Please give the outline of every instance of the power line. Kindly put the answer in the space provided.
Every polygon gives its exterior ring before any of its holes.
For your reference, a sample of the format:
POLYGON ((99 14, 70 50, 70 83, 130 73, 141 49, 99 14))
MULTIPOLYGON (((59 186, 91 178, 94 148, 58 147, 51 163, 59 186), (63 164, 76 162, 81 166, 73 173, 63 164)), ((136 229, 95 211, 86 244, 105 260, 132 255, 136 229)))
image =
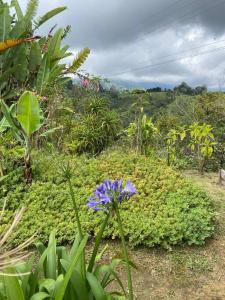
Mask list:
MULTIPOLYGON (((218 6, 219 5, 224 3, 225 5, 225 0, 218 2, 215 5, 211 6, 206 6, 203 10, 201 9, 196 12, 196 10, 194 15, 192 15, 188 14, 192 11, 187 12, 189 13, 184 15, 183 14, 182 18, 179 19, 175 21, 172 25, 168 26, 167 26, 168 24, 155 30, 156 29, 154 29, 147 33, 150 34, 154 32, 158 32, 162 31, 166 28, 167 29, 172 28, 175 24, 180 22, 180 21, 184 20, 183 16, 184 17, 185 15, 185 20, 187 17, 191 17, 191 18, 196 16, 202 11, 206 11, 210 9, 212 9, 218 6)), ((139 38, 135 41, 139 41, 144 40, 147 38, 145 37, 141 37, 143 38, 139 38)), ((187 3, 189 4, 195 2, 195 0, 194 1, 187 3)), ((129 57, 131 53, 129 53, 128 55, 129 57)), ((176 0, 175 3, 177 2, 176 0)), ((199 6, 198 8, 200 8, 199 6)), ((163 56, 162 58, 164 58, 163 56)))
MULTIPOLYGON (((183 53, 190 52, 194 50, 200 49, 205 47, 210 46, 217 44, 219 44, 225 42, 225 39, 222 40, 213 42, 201 45, 202 46, 197 46, 193 48, 191 48, 184 50, 183 51, 172 54, 161 56, 157 58, 157 60, 161 60, 162 59, 171 57, 179 55, 182 55, 183 53)), ((143 64, 150 62, 149 61, 149 60, 146 60, 138 63, 143 64)), ((127 71, 120 71, 124 73, 131 71, 130 70, 130 69, 125 70, 127 71)), ((193 55, 191 54, 190 54, 191 56, 193 55)))
POLYGON ((152 64, 141 67, 133 68, 128 71, 126 71, 109 75, 106 77, 112 77, 117 76, 128 73, 129 72, 143 70, 145 69, 157 67, 162 65, 167 64, 184 59, 189 58, 191 58, 203 55, 210 53, 212 53, 220 51, 225 49, 225 46, 224 46, 212 50, 203 52, 189 56, 184 56, 177 58, 173 59, 163 62, 155 64, 152 64))
MULTIPOLYGON (((164 29, 168 29, 172 27, 176 24, 186 19, 192 18, 198 15, 200 11, 201 12, 206 11, 213 8, 217 7, 219 5, 224 3, 225 5, 225 0, 218 2, 214 5, 207 7, 207 6, 203 9, 198 10, 196 14, 196 10, 194 15, 190 14, 191 11, 190 11, 186 14, 182 16, 173 23, 172 25, 168 26, 168 24, 166 24, 162 27, 157 28, 145 33, 145 34, 149 34, 148 35, 152 33, 163 31, 164 29)), ((146 38, 147 37, 143 37, 136 40, 137 41, 145 40, 146 38)), ((192 1, 191 3, 195 2, 196 1, 192 1)))

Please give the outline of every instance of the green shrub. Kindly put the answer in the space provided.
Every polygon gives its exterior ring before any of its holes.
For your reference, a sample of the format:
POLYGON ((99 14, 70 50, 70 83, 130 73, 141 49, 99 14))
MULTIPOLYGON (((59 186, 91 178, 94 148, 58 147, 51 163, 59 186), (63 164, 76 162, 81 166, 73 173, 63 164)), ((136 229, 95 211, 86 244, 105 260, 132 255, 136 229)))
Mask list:
POLYGON ((88 153, 94 155, 101 153, 105 149, 110 145, 117 140, 119 135, 121 131, 121 123, 119 115, 115 110, 110 110, 109 104, 107 102, 104 98, 95 97, 87 100, 83 109, 83 115, 77 117, 77 119, 73 121, 74 125, 70 133, 66 138, 64 142, 64 148, 71 153, 75 152, 80 153, 88 153))
MULTIPOLYGON (((79 206, 81 223, 86 231, 94 234, 98 231, 103 219, 103 213, 94 214, 87 208, 86 203, 96 186, 105 179, 118 179, 131 180, 138 190, 138 195, 122 205, 121 213, 124 224, 125 235, 132 246, 145 245, 149 247, 160 245, 167 248, 173 245, 185 243, 199 245, 203 244, 206 238, 212 235, 214 227, 213 221, 214 214, 211 200, 206 193, 191 184, 180 174, 167 167, 164 163, 131 153, 125 153, 121 151, 104 153, 96 159, 88 159, 84 156, 80 157, 74 157, 71 162, 74 167, 74 175, 72 181, 75 191, 76 200, 79 206)), ((37 231, 41 241, 47 241, 49 234, 53 228, 57 229, 57 238, 60 243, 70 242, 74 239, 76 230, 74 226, 75 218, 66 183, 61 176, 57 174, 60 167, 57 161, 65 162, 67 158, 56 154, 52 156, 38 153, 33 155, 34 159, 34 182, 25 193, 23 183, 11 187, 7 194, 8 214, 22 204, 27 207, 19 230, 15 236, 14 243, 20 243, 37 231)), ((116 222, 112 219, 105 232, 105 237, 115 238, 119 236, 116 222)))

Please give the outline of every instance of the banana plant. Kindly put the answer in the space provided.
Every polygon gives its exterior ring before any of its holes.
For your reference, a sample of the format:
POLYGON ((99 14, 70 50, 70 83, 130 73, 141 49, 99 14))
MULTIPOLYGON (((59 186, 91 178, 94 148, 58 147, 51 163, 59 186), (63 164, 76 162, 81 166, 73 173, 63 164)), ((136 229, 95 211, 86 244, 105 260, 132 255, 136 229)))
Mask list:
POLYGON ((41 38, 36 35, 36 31, 46 22, 58 14, 64 11, 66 7, 59 7, 52 10, 40 17, 36 18, 39 0, 29 0, 24 14, 17 0, 13 0, 10 6, 7 1, 0 1, 0 97, 5 100, 12 99, 17 95, 17 91, 21 89, 31 88, 41 94, 46 86, 50 84, 63 84, 68 78, 68 74, 75 73, 86 59, 90 52, 88 48, 81 50, 73 60, 71 66, 67 66, 65 63, 61 63, 61 60, 72 55, 68 50, 69 46, 61 46, 62 40, 68 32, 68 29, 59 29, 53 34, 54 27, 50 30, 48 35, 41 38))
POLYGON ((32 183, 32 172, 30 151, 31 143, 31 138, 34 133, 40 129, 43 124, 43 119, 37 96, 33 92, 25 91, 19 99, 16 105, 13 105, 9 108, 3 100, 1 100, 1 110, 4 116, 0 123, 0 133, 2 133, 9 128, 12 132, 16 140, 21 143, 25 150, 24 158, 25 170, 25 178, 27 183, 32 183))

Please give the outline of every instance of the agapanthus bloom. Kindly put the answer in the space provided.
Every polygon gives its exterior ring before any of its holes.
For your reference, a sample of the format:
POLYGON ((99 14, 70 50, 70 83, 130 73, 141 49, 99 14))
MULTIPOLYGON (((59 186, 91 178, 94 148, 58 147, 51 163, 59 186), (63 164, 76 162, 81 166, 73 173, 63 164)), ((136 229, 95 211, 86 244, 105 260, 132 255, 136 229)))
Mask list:
POLYGON ((102 184, 97 187, 92 197, 90 197, 88 203, 87 202, 88 207, 89 207, 97 211, 98 210, 108 210, 112 204, 117 200, 120 204, 123 200, 127 200, 131 198, 137 192, 136 189, 133 184, 129 181, 126 182, 124 188, 123 186, 123 182, 121 179, 120 181, 116 180, 115 181, 105 180, 102 184))

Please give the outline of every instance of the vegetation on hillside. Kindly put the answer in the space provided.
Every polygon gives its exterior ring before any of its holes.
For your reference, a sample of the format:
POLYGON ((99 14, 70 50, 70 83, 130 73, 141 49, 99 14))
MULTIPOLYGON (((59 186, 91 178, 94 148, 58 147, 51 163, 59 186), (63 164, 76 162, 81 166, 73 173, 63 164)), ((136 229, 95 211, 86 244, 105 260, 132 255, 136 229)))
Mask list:
POLYGON ((129 259, 126 242, 133 247, 141 246, 171 249, 176 245, 202 245, 214 234, 216 214, 212 199, 205 191, 184 178, 179 170, 197 169, 201 175, 211 170, 216 171, 224 167, 225 94, 221 92, 208 92, 205 86, 191 87, 184 82, 173 89, 163 90, 159 87, 149 89, 119 90, 105 79, 82 72, 80 68, 91 51, 85 48, 72 58, 69 66, 64 59, 71 56, 68 46, 64 46, 64 40, 71 28, 50 28, 46 36, 38 36, 38 30, 43 24, 67 8, 59 7, 37 18, 38 0, 30 0, 24 13, 16 0, 10 6, 7 1, 0 0, 0 202, 2 209, 0 220, 0 228, 3 237, 0 241, 0 269, 3 273, 0 278, 0 297, 5 300, 46 299, 64 300, 81 299, 93 300, 106 299, 134 299, 131 268, 136 267, 129 259), (106 263, 100 261, 105 251, 98 252, 103 238, 121 240, 122 254, 106 263), (124 287, 117 271, 117 266, 125 266, 129 291, 124 287), (34 256, 25 251, 36 236, 36 251, 34 256), (88 238, 95 238, 90 257, 86 256, 88 238), (121 292, 115 292, 111 289, 110 282, 118 283, 121 292), (71 80, 70 74, 77 76, 75 81, 71 80), (73 245, 68 251, 66 245, 73 245), (15 221, 10 225, 16 212, 15 221))

